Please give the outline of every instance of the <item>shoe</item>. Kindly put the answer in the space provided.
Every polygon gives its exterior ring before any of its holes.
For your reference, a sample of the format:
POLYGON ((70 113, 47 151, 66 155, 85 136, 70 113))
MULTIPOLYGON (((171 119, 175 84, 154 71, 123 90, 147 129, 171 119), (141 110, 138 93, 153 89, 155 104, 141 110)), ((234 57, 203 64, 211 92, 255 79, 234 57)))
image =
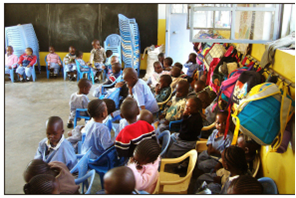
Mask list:
POLYGON ((73 124, 71 123, 67 123, 67 128, 72 128, 73 126, 73 124))
POLYGON ((71 80, 74 81, 76 80, 76 77, 73 76, 71 80))
POLYGON ((29 81, 30 81, 30 77, 27 77, 26 80, 29 81))
POLYGON ((53 75, 53 72, 50 72, 50 77, 53 77, 54 73, 53 75))
POLYGON ((22 76, 21 78, 20 76, 19 81, 22 82, 23 80, 22 76))

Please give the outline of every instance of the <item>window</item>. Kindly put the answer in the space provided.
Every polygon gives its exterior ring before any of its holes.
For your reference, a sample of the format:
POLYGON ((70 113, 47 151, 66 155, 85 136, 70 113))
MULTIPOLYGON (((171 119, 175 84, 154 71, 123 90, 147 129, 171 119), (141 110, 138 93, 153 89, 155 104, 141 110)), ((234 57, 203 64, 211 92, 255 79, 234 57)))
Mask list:
POLYGON ((171 9, 171 14, 184 14, 184 13, 186 14, 188 9, 188 5, 186 4, 172 4, 171 9))
POLYGON ((281 6, 280 4, 192 4, 189 6, 188 17, 188 26, 190 29, 190 37, 192 42, 208 42, 211 38, 210 42, 231 43, 265 43, 279 38, 279 13, 281 6))

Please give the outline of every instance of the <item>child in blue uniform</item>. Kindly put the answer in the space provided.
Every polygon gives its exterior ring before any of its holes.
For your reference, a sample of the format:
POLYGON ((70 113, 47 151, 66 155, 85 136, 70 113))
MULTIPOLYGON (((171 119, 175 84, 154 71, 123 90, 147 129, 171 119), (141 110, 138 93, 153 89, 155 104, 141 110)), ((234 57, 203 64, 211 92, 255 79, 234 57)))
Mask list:
POLYGON ((63 134, 64 132, 63 126, 63 122, 61 118, 57 116, 52 116, 47 120, 46 125, 46 130, 47 138, 44 138, 41 142, 40 140, 39 145, 36 153, 34 159, 41 159, 46 162, 48 163, 52 161, 59 161, 65 164, 68 168, 70 170, 75 166, 77 162, 77 158, 75 154, 74 150, 70 142, 69 142, 65 139, 63 134))
POLYGON ((91 148, 92 154, 91 152, 90 158, 94 159, 98 157, 108 148, 113 145, 114 142, 111 141, 111 135, 109 130, 107 126, 102 123, 104 119, 108 116, 107 108, 105 102, 99 99, 93 99, 88 105, 88 111, 92 119, 86 124, 85 129, 86 135, 84 143, 82 145, 81 153, 86 153, 87 150, 91 147, 93 148, 91 148))
POLYGON ((192 78, 193 78, 194 71, 199 68, 199 66, 196 61, 196 59, 197 55, 195 53, 191 53, 189 56, 189 57, 188 61, 184 64, 184 67, 188 69, 187 70, 186 75, 192 78))

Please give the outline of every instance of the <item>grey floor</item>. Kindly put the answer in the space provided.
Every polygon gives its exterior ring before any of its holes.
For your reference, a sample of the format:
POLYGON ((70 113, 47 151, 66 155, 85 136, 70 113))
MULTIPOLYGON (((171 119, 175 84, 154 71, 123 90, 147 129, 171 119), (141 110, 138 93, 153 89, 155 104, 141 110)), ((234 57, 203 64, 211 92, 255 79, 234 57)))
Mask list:
MULTIPOLYGON (((46 137, 45 128, 45 122, 49 117, 54 115, 59 116, 64 120, 65 138, 69 130, 66 126, 69 113, 69 101, 70 95, 78 90, 76 81, 64 81, 60 75, 57 79, 47 79, 44 70, 41 74, 37 74, 37 82, 24 82, 26 83, 17 82, 13 83, 5 76, 5 194, 23 194, 23 190, 24 180, 22 175, 27 165, 33 158, 37 149, 39 141, 46 137)), ((101 189, 100 184, 99 177, 96 173, 96 178, 91 192, 95 192, 101 189)), ((99 85, 98 83, 93 85, 88 96, 90 100, 93 99, 92 93, 95 87, 99 85)))

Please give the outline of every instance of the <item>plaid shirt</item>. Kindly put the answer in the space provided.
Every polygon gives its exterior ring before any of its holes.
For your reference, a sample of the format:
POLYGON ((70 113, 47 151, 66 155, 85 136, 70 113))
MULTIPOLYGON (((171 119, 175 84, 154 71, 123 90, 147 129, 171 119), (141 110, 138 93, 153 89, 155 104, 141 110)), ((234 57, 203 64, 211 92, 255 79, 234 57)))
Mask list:
POLYGON ((21 65, 26 66, 28 65, 33 66, 37 59, 37 56, 33 55, 33 54, 29 56, 25 53, 23 54, 19 57, 18 65, 19 64, 23 64, 21 65))

